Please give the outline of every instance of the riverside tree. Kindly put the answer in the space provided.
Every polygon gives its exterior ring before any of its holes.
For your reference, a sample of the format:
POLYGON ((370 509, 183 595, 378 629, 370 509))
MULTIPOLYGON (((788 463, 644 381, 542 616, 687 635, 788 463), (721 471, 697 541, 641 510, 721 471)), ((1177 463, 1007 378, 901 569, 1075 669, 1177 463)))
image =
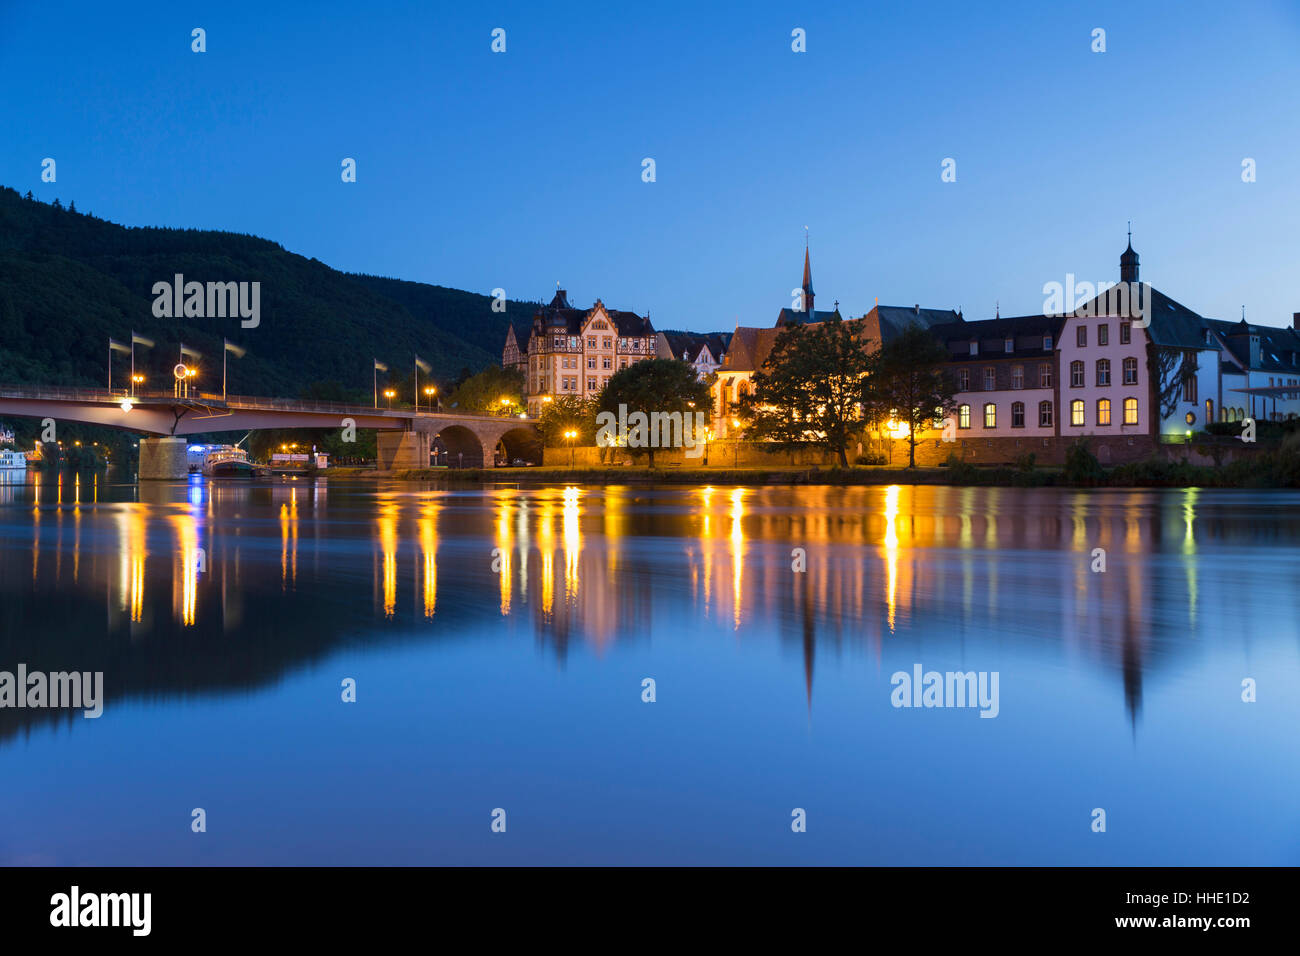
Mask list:
POLYGON ((909 468, 915 468, 915 450, 920 432, 934 419, 951 410, 956 385, 947 369, 950 353, 924 326, 913 324, 882 348, 876 357, 872 386, 872 403, 878 418, 888 416, 908 426, 909 468))
POLYGON ((536 425, 546 447, 559 447, 569 444, 564 432, 576 431, 577 435, 573 440, 573 445, 586 446, 595 445, 597 404, 595 399, 583 399, 576 396, 560 396, 544 404, 536 425))
POLYGON ((656 447, 669 447, 678 441, 695 443, 697 430, 693 426, 699 421, 707 422, 713 406, 707 383, 699 380, 694 369, 685 362, 675 359, 654 358, 632 363, 611 376, 597 400, 599 412, 614 416, 622 423, 626 423, 639 412, 650 421, 644 445, 622 433, 614 436, 615 443, 628 446, 635 452, 640 444, 648 453, 649 467, 654 468, 654 451, 656 447), (654 423, 666 421, 673 416, 681 423, 680 430, 666 440, 662 432, 654 423))
POLYGON ((789 325, 778 336, 764 366, 750 379, 751 390, 739 403, 739 416, 746 420, 746 435, 752 439, 773 442, 785 447, 820 446, 833 450, 841 466, 847 467, 847 449, 851 435, 860 427, 861 420, 872 406, 871 385, 873 358, 869 350, 870 342, 860 331, 857 324, 846 323, 837 315, 817 325, 789 325))

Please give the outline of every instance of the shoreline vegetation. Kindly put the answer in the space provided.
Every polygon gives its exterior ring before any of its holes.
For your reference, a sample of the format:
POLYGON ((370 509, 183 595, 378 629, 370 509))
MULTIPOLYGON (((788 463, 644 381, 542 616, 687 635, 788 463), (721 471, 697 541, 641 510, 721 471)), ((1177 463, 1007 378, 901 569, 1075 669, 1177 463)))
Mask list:
POLYGON ((605 485, 654 484, 721 485, 829 485, 862 486, 900 484, 972 486, 1111 488, 1178 487, 1266 489, 1300 488, 1300 455, 1271 452, 1246 460, 1207 466, 1155 458, 1105 469, 1093 456, 1073 455, 1064 467, 1035 467, 1031 461, 1014 466, 977 466, 956 461, 940 467, 901 468, 884 466, 703 468, 630 466, 575 468, 553 467, 509 467, 470 469, 433 468, 386 472, 355 468, 329 469, 326 476, 374 478, 417 481, 440 480, 489 484, 550 484, 559 483, 605 485))

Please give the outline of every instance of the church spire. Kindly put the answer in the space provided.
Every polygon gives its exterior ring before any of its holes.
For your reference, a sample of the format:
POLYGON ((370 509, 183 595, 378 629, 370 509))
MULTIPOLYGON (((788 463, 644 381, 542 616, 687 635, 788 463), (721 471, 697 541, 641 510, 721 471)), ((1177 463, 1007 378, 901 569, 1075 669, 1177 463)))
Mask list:
POLYGON ((803 301, 805 312, 812 316, 814 309, 814 293, 811 276, 810 257, 808 243, 807 228, 806 230, 806 239, 805 258, 802 287, 803 295, 803 301))

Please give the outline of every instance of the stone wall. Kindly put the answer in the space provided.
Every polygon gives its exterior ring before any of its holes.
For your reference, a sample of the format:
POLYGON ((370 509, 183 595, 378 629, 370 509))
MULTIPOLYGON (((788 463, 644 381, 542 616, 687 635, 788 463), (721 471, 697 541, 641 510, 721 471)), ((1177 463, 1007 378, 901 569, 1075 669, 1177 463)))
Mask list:
POLYGON ((187 451, 188 445, 187 439, 174 437, 162 437, 160 438, 141 438, 139 445, 139 457, 138 476, 140 480, 171 480, 187 478, 188 473, 187 451))

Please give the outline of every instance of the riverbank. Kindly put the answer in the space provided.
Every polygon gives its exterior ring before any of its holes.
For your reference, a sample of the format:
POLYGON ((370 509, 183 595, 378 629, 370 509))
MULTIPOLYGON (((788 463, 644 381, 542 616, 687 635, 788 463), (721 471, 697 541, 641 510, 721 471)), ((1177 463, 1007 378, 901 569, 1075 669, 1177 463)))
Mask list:
POLYGON ((950 466, 912 469, 883 466, 857 466, 849 468, 655 468, 630 466, 595 468, 506 467, 489 469, 458 469, 436 468, 388 472, 332 468, 327 474, 336 477, 355 477, 421 481, 434 480, 476 483, 627 485, 632 484, 745 485, 829 485, 864 486, 893 484, 1028 487, 1201 487, 1224 488, 1300 488, 1300 458, 1288 455, 1268 455, 1218 466, 1199 466, 1177 461, 1155 459, 1106 469, 1093 461, 1076 462, 1065 468, 984 467, 958 463, 950 466))

